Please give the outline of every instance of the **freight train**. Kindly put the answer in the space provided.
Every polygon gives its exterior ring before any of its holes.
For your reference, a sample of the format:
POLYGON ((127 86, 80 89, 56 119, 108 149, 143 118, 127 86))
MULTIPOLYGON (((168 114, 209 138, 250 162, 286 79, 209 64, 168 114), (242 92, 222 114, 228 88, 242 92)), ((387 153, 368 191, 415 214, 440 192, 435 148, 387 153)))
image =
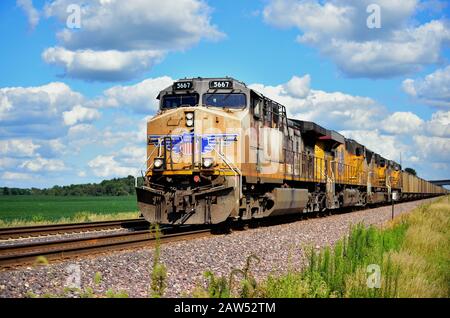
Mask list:
POLYGON ((192 224, 222 224, 227 221, 248 220, 290 214, 313 213, 353 206, 363 206, 386 202, 393 199, 403 200, 429 197, 449 193, 446 189, 432 184, 404 171, 398 163, 383 157, 356 141, 312 122, 288 118, 284 106, 232 78, 200 78, 181 79, 161 91, 157 96, 160 106, 158 113, 147 122, 147 151, 146 170, 142 172, 145 185, 136 188, 139 209, 148 222, 173 225, 192 224))

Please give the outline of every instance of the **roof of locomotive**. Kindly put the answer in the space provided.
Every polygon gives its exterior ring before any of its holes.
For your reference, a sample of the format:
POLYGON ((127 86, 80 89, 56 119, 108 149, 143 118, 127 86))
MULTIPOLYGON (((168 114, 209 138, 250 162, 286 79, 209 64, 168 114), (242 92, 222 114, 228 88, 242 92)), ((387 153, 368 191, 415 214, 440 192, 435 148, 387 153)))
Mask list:
POLYGON ((232 77, 226 76, 222 77, 194 77, 190 78, 186 77, 173 82, 186 81, 206 81, 208 82, 214 80, 227 80, 232 81, 238 83, 243 86, 247 87, 247 85, 243 82, 236 79, 232 77))
POLYGON ((206 91, 210 90, 219 91, 228 91, 231 89, 225 88, 210 88, 208 84, 212 81, 233 81, 233 91, 251 91, 244 82, 242 82, 231 77, 226 76, 224 77, 201 77, 183 78, 176 80, 169 86, 165 88, 160 91, 156 98, 159 100, 162 92, 163 94, 170 93, 168 94, 182 93, 200 91, 206 91), (188 89, 175 89, 175 84, 180 82, 192 82, 192 87, 188 89))

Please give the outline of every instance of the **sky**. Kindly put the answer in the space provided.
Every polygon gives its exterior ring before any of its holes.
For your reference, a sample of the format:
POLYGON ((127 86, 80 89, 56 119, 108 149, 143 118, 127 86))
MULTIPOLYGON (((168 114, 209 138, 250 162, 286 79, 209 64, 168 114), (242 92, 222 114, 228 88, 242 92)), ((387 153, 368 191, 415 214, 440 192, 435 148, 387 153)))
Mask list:
POLYGON ((416 170, 421 177, 429 180, 450 178, 450 3, 437 0, 249 0, 243 1, 207 0, 46 0, 0 1, 0 37, 3 43, 0 53, 0 186, 21 187, 40 187, 95 182, 114 177, 139 174, 146 159, 146 122, 157 110, 157 93, 175 80, 186 77, 232 76, 286 106, 289 117, 312 121, 356 140, 384 156, 416 170))

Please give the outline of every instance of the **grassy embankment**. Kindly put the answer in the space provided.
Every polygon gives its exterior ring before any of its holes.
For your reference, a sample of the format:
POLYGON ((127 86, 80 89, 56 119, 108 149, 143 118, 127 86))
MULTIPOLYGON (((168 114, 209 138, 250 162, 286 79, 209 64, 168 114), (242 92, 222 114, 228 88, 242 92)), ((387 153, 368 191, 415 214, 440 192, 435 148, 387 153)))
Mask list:
POLYGON ((19 195, 15 196, 0 196, 0 227, 22 226, 31 225, 63 223, 96 221, 120 219, 135 218, 139 216, 136 200, 136 196, 61 196, 27 195, 19 195))
POLYGON ((311 249, 306 266, 300 270, 292 270, 280 276, 270 276, 258 285, 251 274, 249 263, 243 270, 233 270, 229 277, 216 277, 210 273, 206 273, 209 283, 206 289, 200 289, 193 295, 203 297, 368 297, 450 297, 450 197, 444 197, 433 203, 422 205, 409 214, 398 217, 381 228, 358 225, 352 228, 348 237, 341 240, 331 248, 326 248, 318 253, 311 249), (378 288, 368 288, 368 281, 376 284, 374 270, 367 267, 371 264, 378 265, 381 271, 381 283, 378 288), (235 276, 245 277, 239 281, 233 283, 235 276))

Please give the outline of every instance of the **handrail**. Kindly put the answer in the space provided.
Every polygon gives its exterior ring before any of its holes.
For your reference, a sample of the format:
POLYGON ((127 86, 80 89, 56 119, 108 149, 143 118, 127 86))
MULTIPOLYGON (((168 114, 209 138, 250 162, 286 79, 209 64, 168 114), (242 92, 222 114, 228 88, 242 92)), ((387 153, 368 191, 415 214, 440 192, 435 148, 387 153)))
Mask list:
MULTIPOLYGON (((141 176, 145 179, 145 176, 150 168, 154 165, 153 164, 149 167, 147 167, 144 174, 142 173, 142 169, 144 165, 146 165, 152 156, 153 154, 158 148, 160 144, 160 139, 158 139, 158 143, 155 147, 151 153, 147 158, 145 162, 143 163, 139 169, 136 169, 141 172, 141 176)), ((137 187, 137 181, 138 177, 136 176, 134 176, 135 180, 135 187, 137 187)))
MULTIPOLYGON (((150 159, 153 155, 155 151, 159 148, 161 144, 161 139, 163 138, 158 138, 158 142, 157 144, 153 150, 147 158, 145 162, 143 163, 141 167, 145 165, 143 164, 147 164, 150 159)), ((153 166, 153 162, 152 165, 151 165, 145 170, 145 174, 147 173, 149 169, 153 166)), ((142 172, 142 167, 141 170, 142 172)))
MULTIPOLYGON (((225 155, 222 154, 215 149, 215 147, 212 148, 225 163, 235 174, 236 177, 239 176, 239 191, 240 197, 241 199, 243 195, 242 192, 242 173, 239 168, 238 169, 235 165, 234 167, 231 162, 227 159, 225 155)), ((221 140, 221 145, 222 143, 222 138, 221 140)))

